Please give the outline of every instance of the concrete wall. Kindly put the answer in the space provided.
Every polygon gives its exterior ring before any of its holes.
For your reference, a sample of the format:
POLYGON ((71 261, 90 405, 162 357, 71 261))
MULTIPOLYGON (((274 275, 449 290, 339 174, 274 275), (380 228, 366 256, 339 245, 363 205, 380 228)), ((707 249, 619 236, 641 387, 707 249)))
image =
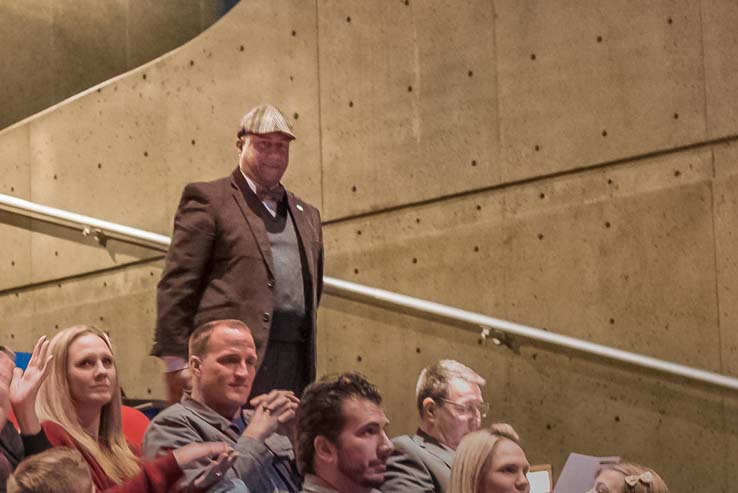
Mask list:
POLYGON ((238 0, 109 0, 101 1, 79 0, 8 0, 0 3, 0 86, 3 96, 0 114, 0 128, 6 127, 103 81, 136 67, 180 46, 202 32, 224 14, 238 0))
MULTIPOLYGON (((324 211, 328 275, 363 283, 738 377, 738 313, 734 307, 738 275, 738 109, 738 6, 733 1, 575 2, 496 1, 316 1, 243 1, 211 29, 178 52, 92 90, 46 114, 0 133, 1 192, 167 234, 183 183, 225 175, 235 166, 234 130, 241 113, 260 101, 272 101, 290 116, 298 134, 285 184, 324 211)), ((359 369, 383 388, 394 434, 411 432, 416 424, 411 395, 420 368, 442 356, 460 359, 484 374, 495 420, 510 421, 521 434, 532 462, 549 462, 559 471, 569 451, 618 455, 656 467, 676 492, 691 484, 702 490, 728 492, 738 479, 733 463, 738 455, 738 397, 733 393, 538 345, 523 344, 518 354, 479 339, 477 333, 327 296, 320 310, 319 372, 359 369)), ((78 322, 93 322, 109 330, 123 360, 123 384, 131 397, 162 396, 157 363, 145 356, 154 323, 154 292, 162 264, 152 254, 112 244, 104 251, 73 235, 47 236, 48 226, 1 215, 0 309, 5 315, 4 339, 28 349, 36 336, 78 322)))

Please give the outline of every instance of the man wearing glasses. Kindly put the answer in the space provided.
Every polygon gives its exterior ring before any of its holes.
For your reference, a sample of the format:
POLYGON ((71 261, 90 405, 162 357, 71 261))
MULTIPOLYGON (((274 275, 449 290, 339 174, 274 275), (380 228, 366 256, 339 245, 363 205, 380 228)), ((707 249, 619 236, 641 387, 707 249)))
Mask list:
POLYGON ((420 425, 414 436, 403 435, 393 439, 395 450, 388 461, 384 484, 382 488, 383 493, 404 492, 446 492, 455 451, 462 438, 467 434, 478 429, 489 408, 488 404, 483 401, 481 390, 486 381, 471 369, 454 360, 442 360, 422 370, 416 388, 416 400, 420 418, 420 425))

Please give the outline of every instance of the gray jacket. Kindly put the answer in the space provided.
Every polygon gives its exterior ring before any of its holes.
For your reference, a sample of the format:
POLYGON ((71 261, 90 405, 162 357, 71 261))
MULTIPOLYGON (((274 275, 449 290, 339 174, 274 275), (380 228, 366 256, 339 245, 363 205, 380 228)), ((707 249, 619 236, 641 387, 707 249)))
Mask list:
MULTIPOLYGON (((226 474, 224 479, 242 480, 251 492, 268 493, 298 492, 302 481, 296 469, 294 452, 288 437, 275 433, 263 441, 241 435, 233 423, 208 407, 184 395, 180 402, 164 410, 154 418, 147 429, 144 439, 143 450, 145 459, 151 459, 172 449, 191 443, 214 441, 222 441, 233 447, 241 455, 226 474), (297 488, 284 487, 284 483, 293 483, 297 488)), ((203 468, 209 463, 209 458, 187 465, 184 469, 186 480, 190 481, 202 472, 203 468)), ((235 488, 223 489, 222 484, 212 489, 219 491, 241 491, 235 488)), ((245 410, 244 419, 247 424, 252 413, 245 410)))
POLYGON ((395 449, 387 463, 387 471, 385 475, 385 482, 381 489, 383 493, 394 493, 439 492, 444 493, 448 490, 451 468, 455 452, 423 432, 419 429, 414 436, 404 435, 392 439, 395 449))

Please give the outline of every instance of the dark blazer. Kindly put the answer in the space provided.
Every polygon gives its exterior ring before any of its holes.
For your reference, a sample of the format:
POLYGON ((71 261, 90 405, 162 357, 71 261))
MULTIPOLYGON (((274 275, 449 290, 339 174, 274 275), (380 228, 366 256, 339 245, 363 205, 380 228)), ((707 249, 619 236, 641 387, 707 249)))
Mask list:
POLYGON ((384 483, 381 489, 383 493, 418 492, 447 492, 452 464, 455 452, 426 434, 419 430, 414 436, 404 435, 397 437, 392 440, 395 447, 394 451, 388 460, 384 483))
MULTIPOLYGON (((157 316, 156 339, 152 354, 156 356, 171 355, 187 358, 187 341, 192 331, 201 324, 218 319, 236 319, 244 321, 250 328, 255 341, 259 365, 263 360, 270 331, 273 308, 274 267, 269 239, 259 212, 264 206, 253 194, 244 192, 238 183, 247 186, 238 168, 230 176, 207 183, 191 183, 185 187, 174 221, 174 230, 163 274, 157 288, 157 316)), ((311 325, 309 346, 310 380, 315 378, 315 332, 317 308, 322 290, 323 250, 321 222, 318 210, 287 191, 287 205, 294 221, 303 259, 306 293, 306 306, 311 325)))

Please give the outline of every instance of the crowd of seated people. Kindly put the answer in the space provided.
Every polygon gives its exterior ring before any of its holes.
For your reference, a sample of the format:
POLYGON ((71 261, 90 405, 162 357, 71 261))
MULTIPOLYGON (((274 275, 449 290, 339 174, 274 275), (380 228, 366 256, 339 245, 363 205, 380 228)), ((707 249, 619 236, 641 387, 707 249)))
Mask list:
MULTIPOLYGON (((364 493, 379 492, 529 493, 528 460, 517 432, 508 424, 480 428, 488 409, 482 398, 483 378, 459 362, 444 359, 422 370, 414 396, 420 422, 416 433, 389 439, 385 431, 388 424, 379 390, 358 373, 325 376, 307 387, 300 399, 290 391, 275 390, 252 397, 257 355, 250 329, 238 320, 218 320, 197 328, 189 340, 189 365, 192 376, 191 389, 179 402, 161 411, 147 427, 142 448, 127 440, 122 426, 121 395, 116 359, 108 335, 91 326, 75 326, 61 331, 51 340, 40 338, 24 372, 15 367, 13 352, 0 347, 0 490, 13 493, 68 492, 171 492, 364 493), (14 413, 18 432, 9 419, 14 413)), ((592 480, 590 493, 669 493, 657 472, 628 462, 604 466, 592 480)))

